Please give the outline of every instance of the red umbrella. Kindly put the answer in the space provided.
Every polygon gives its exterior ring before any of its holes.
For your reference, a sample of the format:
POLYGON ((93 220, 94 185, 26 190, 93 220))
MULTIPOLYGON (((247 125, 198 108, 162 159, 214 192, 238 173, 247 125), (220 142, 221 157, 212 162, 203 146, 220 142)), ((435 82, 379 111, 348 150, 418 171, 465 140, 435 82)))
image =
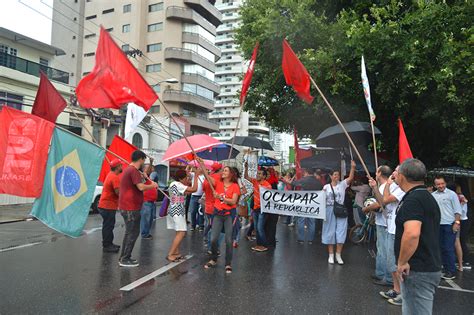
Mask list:
MULTIPOLYGON (((184 138, 172 143, 166 151, 164 155, 162 160, 163 162, 178 158, 188 154, 192 153, 192 150, 184 138)), ((202 134, 200 135, 194 135, 187 138, 193 148, 195 152, 198 152, 223 144, 216 139, 207 135, 202 134)))
MULTIPOLYGON (((203 160, 203 164, 206 169, 211 170, 212 170, 213 164, 214 166, 214 161, 210 160, 203 160)), ((199 167, 199 162, 197 160, 193 160, 187 164, 195 167, 199 167)))

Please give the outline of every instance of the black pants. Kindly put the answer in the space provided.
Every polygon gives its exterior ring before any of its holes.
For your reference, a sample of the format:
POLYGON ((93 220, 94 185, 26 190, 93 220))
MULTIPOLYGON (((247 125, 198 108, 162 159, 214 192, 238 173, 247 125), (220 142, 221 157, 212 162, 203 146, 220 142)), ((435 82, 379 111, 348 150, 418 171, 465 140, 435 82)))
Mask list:
POLYGON ((103 209, 99 208, 99 212, 101 215, 103 219, 102 230, 102 245, 103 247, 107 247, 112 246, 114 237, 113 230, 115 226, 116 218, 116 210, 103 209))
POLYGON ((127 211, 121 210, 121 214, 124 219, 125 227, 125 233, 122 246, 122 250, 120 260, 130 259, 136 241, 140 233, 140 224, 141 218, 140 211, 127 211))
POLYGON ((267 213, 266 215, 265 224, 265 232, 267 243, 267 245, 271 246, 275 246, 276 244, 276 232, 277 224, 279 219, 279 215, 267 213))
POLYGON ((470 223, 470 219, 466 220, 461 220, 460 241, 461 245, 463 254, 463 262, 470 262, 469 257, 469 249, 467 244, 468 238, 469 240, 470 223))

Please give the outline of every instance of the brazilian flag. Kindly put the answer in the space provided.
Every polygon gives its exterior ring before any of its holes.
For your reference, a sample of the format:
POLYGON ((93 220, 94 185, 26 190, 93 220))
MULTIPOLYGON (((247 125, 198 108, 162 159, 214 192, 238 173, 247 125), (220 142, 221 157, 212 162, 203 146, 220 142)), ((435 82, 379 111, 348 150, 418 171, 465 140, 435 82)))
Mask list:
POLYGON ((72 133, 56 127, 53 134, 46 169, 42 193, 41 197, 34 202, 31 214, 53 229, 72 237, 78 237, 81 233, 86 222, 105 153, 104 149, 91 143, 72 133))

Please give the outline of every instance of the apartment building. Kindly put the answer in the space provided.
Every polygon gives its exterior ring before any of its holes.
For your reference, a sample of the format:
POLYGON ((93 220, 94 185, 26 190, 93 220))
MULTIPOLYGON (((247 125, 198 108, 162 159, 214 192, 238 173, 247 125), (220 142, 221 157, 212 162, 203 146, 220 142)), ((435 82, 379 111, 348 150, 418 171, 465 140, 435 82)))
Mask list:
MULTIPOLYGON (((99 36, 99 25, 103 26, 112 36, 116 43, 129 55, 129 59, 158 94, 160 99, 175 117, 180 117, 188 126, 188 134, 210 133, 218 130, 218 125, 209 119, 208 114, 214 110, 214 100, 220 91, 220 86, 215 81, 216 62, 221 56, 221 50, 215 45, 216 27, 221 24, 222 15, 216 8, 211 0, 54 0, 53 20, 60 23, 53 23, 52 45, 64 45, 66 54, 57 61, 71 65, 75 84, 91 71, 95 62, 95 52, 99 36)), ((145 122, 148 127, 139 128, 131 140, 142 148, 165 150, 169 144, 169 132, 173 129, 170 123, 157 125, 155 120, 148 117, 145 122)), ((158 101, 149 112, 163 122, 169 121, 167 113, 158 101)), ((123 125, 124 112, 113 112, 111 119, 123 125)), ((113 129, 106 137, 108 145, 113 136, 122 131, 113 129)))
POLYGON ((221 57, 216 64, 216 81, 220 84, 221 88, 220 93, 216 100, 215 110, 210 116, 219 123, 219 131, 211 135, 221 140, 228 140, 233 137, 236 127, 238 136, 253 136, 268 141, 270 140, 270 130, 263 122, 258 119, 253 117, 246 112, 243 112, 238 127, 237 123, 240 107, 238 94, 241 88, 241 80, 246 70, 246 63, 234 38, 235 30, 239 27, 240 21, 239 9, 244 1, 241 0, 219 0, 215 2, 217 8, 222 14, 222 23, 217 29, 216 43, 217 47, 221 49, 221 57))

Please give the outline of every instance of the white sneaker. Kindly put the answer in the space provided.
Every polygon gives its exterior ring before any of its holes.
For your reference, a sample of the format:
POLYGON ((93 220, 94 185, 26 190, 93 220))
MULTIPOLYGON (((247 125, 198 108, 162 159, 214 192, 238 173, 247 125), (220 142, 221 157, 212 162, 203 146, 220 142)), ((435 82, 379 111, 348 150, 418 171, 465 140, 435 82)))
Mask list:
POLYGON ((329 254, 328 263, 330 264, 334 264, 334 254, 329 254))
POLYGON ((343 265, 344 263, 340 254, 336 253, 336 258, 337 262, 339 265, 343 265))

